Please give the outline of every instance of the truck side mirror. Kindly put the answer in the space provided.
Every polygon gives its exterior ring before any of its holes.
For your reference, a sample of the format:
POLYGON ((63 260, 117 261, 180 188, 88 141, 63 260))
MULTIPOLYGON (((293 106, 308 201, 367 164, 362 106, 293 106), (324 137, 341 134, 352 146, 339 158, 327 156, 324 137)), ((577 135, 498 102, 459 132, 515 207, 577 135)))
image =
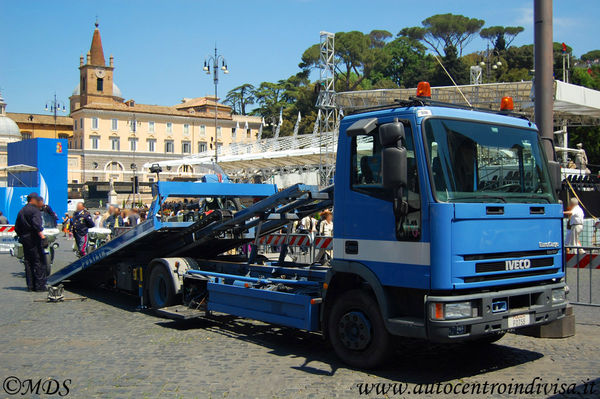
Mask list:
POLYGON ((379 130, 380 142, 383 147, 382 154, 382 173, 383 187, 391 189, 398 189, 407 185, 407 152, 404 146, 405 136, 404 125, 398 121, 385 124, 380 126, 379 130))
POLYGON ((548 161, 548 168, 552 186, 555 191, 558 192, 561 190, 562 183, 561 174, 561 168, 559 162, 555 161, 548 161))

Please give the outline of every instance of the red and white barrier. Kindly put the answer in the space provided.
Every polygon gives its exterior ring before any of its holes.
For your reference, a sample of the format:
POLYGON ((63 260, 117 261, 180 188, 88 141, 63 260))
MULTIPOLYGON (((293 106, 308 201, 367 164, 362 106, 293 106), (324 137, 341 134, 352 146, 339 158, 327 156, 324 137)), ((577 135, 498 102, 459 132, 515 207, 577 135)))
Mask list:
POLYGON ((600 269, 600 255, 594 254, 566 254, 566 267, 579 268, 585 268, 600 269))
POLYGON ((280 246, 286 244, 286 242, 288 246, 308 246, 311 244, 309 235, 295 234, 286 235, 284 234, 271 234, 261 237, 260 237, 258 241, 259 245, 280 246))
POLYGON ((322 249, 329 250, 333 249, 333 238, 331 237, 316 237, 315 240, 315 248, 318 249, 322 249))
POLYGON ((5 253, 9 252, 14 246, 16 233, 14 229, 14 225, 0 225, 0 253, 5 253))

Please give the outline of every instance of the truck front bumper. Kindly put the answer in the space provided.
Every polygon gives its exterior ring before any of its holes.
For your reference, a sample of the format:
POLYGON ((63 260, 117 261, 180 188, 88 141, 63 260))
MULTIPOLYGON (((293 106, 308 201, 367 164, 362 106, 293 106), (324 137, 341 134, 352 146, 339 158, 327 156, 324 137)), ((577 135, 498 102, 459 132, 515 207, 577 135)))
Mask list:
POLYGON ((567 301, 553 301, 553 290, 565 290, 566 284, 562 282, 547 285, 456 296, 426 296, 427 321, 426 325, 427 335, 430 340, 436 342, 452 342, 474 340, 489 334, 499 333, 518 328, 547 323, 564 317, 566 313, 567 301), (469 302, 473 304, 473 313, 472 317, 454 319, 437 319, 435 314, 436 304, 441 304, 442 308, 448 303, 469 302))

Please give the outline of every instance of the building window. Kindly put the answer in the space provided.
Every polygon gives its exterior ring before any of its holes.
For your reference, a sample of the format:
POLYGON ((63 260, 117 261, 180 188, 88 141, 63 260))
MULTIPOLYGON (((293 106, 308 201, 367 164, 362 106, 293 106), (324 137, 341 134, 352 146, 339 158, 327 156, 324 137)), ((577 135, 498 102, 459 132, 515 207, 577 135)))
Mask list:
POLYGON ((78 128, 78 122, 75 118, 74 123, 74 130, 77 130, 78 128))
POLYGON ((137 151, 137 143, 138 139, 136 138, 129 138, 129 143, 130 151, 137 151))
POLYGON ((198 142, 198 152, 201 153, 206 151, 207 150, 207 146, 206 142, 198 142))
POLYGON ((249 140, 251 137, 251 129, 249 128, 247 129, 246 130, 246 136, 249 140))
POLYGON ((99 122, 98 123, 98 118, 94 117, 93 119, 92 117, 92 129, 94 130, 98 130, 98 126, 99 122))
POLYGON ((84 125, 83 118, 80 118, 80 122, 79 126, 80 124, 80 129, 82 129, 83 131, 84 125))
POLYGON ((191 151, 191 143, 188 141, 183 141, 182 144, 182 153, 187 154, 189 154, 191 151))
POLYGON ((155 131, 155 122, 153 121, 149 121, 148 124, 148 129, 149 133, 154 133, 155 131))
POLYGON ((183 131, 184 135, 189 135, 189 124, 184 124, 183 127, 183 131))
POLYGON ((222 137, 222 129, 219 125, 216 130, 217 134, 217 137, 222 137))
POLYGON ((93 176, 92 179, 92 181, 96 182, 100 180, 99 179, 97 176, 93 176))
POLYGON ((172 134, 173 130, 172 122, 167 122, 166 125, 166 130, 167 134, 172 134))
POLYGON ((58 138, 61 139, 68 139, 69 137, 69 135, 67 134, 62 133, 64 134, 58 134, 58 138))
POLYGON ((237 129, 238 128, 234 127, 232 129, 232 139, 234 139, 235 141, 237 133, 237 129))
POLYGON ((111 147, 113 151, 119 151, 120 149, 120 139, 118 138, 111 138, 111 147))
POLYGON ((205 136, 206 134, 206 127, 205 125, 201 125, 199 130, 199 134, 202 136, 205 136))
POLYGON ((148 147, 148 151, 151 152, 155 152, 156 139, 149 139, 148 141, 147 139, 148 147))
POLYGON ((99 145, 99 137, 97 136, 92 136, 90 137, 91 141, 91 148, 94 149, 98 149, 99 145))
POLYGON ((22 140, 24 140, 31 139, 32 135, 30 132, 23 132, 22 135, 22 140))
POLYGON ((118 120, 116 119, 112 119, 111 122, 111 130, 113 131, 117 131, 118 129, 118 120))
POLYGON ((174 151, 174 141, 172 140, 166 140, 165 143, 165 153, 173 153, 174 151))
POLYGON ((103 90, 103 78, 97 78, 97 91, 102 92, 103 90))

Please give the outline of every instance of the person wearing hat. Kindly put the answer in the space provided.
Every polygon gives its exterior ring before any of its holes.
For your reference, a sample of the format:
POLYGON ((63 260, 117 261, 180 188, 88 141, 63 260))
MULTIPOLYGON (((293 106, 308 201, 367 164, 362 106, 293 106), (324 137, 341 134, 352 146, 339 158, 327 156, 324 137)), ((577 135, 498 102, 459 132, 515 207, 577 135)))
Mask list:
POLYGON ((23 245, 27 286, 29 291, 46 291, 46 274, 45 257, 43 247, 45 241, 45 237, 43 233, 43 226, 41 208, 44 206, 42 197, 38 194, 34 192, 27 196, 27 203, 18 213, 15 224, 15 231, 23 245))

